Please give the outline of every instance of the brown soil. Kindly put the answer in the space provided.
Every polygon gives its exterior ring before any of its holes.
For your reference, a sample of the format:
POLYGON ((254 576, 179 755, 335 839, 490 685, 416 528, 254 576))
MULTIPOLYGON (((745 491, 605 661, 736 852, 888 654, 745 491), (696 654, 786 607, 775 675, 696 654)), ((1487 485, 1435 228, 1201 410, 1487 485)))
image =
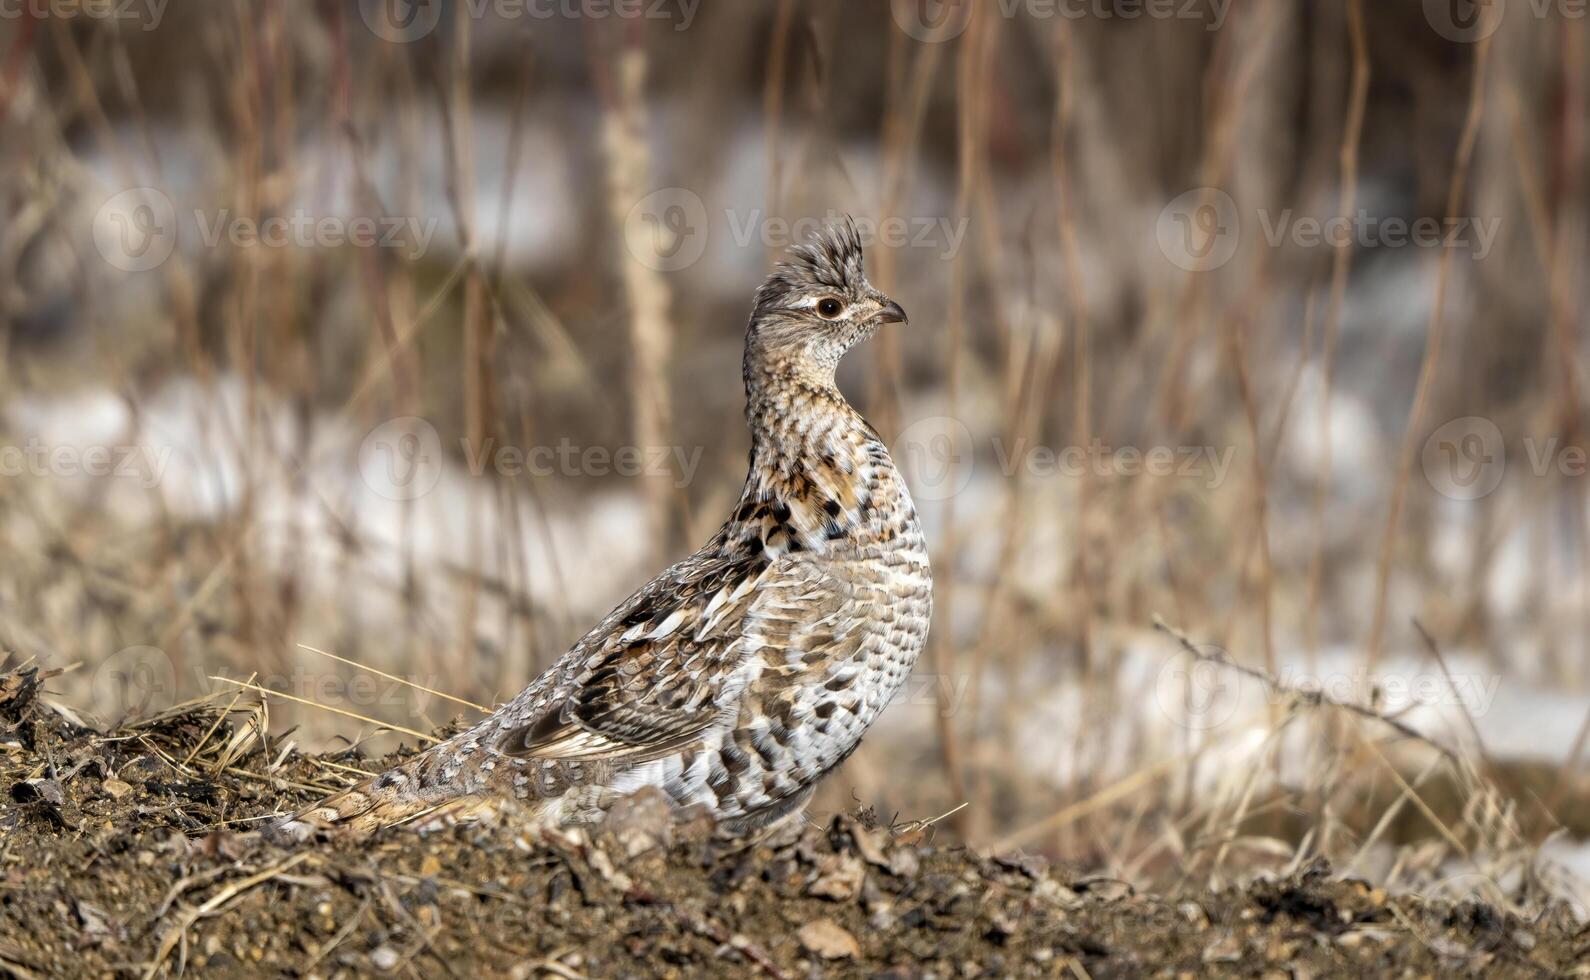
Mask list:
POLYGON ((25 670, 0 676, 0 731, 6 799, 0 822, 0 970, 23 976, 266 975, 309 976, 809 976, 1317 976, 1342 975, 1535 977, 1565 974, 1590 956, 1590 935, 1559 907, 1528 920, 1485 904, 1394 896, 1316 865, 1289 878, 1173 897, 1139 894, 1120 882, 1023 858, 990 858, 934 843, 923 829, 888 830, 857 814, 752 845, 718 840, 705 828, 657 820, 654 800, 638 797, 595 833, 548 834, 502 826, 422 836, 399 830, 372 842, 283 843, 249 832, 254 817, 291 809, 336 784, 359 759, 289 756, 270 770, 286 743, 257 735, 258 715, 197 704, 106 735, 80 726, 38 701, 39 676, 25 670))

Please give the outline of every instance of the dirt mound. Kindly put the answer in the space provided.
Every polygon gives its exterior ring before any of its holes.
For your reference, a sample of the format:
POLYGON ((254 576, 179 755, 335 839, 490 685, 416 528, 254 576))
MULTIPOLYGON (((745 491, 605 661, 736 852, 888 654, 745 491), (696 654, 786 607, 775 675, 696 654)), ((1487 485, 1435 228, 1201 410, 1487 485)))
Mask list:
POLYGON ((1564 971, 1590 952, 1590 940, 1561 908, 1530 921, 1481 903, 1447 904, 1391 895, 1315 866, 1286 879, 1173 898, 1139 894, 1123 883, 1021 857, 990 858, 933 843, 923 827, 883 828, 858 813, 751 845, 719 839, 705 826, 671 824, 653 799, 637 796, 595 832, 543 833, 500 826, 424 836, 398 831, 368 843, 281 844, 248 830, 263 816, 292 808, 373 766, 354 757, 305 757, 262 733, 262 714, 195 704, 105 735, 40 704, 38 674, 22 670, 0 677, 0 732, 7 799, 0 817, 0 965, 20 976, 239 975, 578 976, 1114 976, 1226 974, 1305 977, 1338 974, 1537 976, 1564 971))

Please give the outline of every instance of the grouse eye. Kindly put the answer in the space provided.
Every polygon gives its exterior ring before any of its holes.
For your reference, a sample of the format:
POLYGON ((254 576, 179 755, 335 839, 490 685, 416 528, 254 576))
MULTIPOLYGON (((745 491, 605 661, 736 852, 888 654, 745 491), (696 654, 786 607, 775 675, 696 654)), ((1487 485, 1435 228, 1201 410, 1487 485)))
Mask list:
POLYGON ((842 312, 844 307, 840 300, 832 297, 821 299, 817 305, 817 310, 820 315, 827 319, 833 319, 838 317, 842 312))

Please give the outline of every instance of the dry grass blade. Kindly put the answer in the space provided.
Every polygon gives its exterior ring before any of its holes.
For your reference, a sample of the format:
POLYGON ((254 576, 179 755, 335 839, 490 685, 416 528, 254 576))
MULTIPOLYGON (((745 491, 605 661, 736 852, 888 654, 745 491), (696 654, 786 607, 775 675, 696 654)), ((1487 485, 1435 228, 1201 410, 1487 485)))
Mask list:
MULTIPOLYGON (((1448 323, 1446 319, 1447 289, 1456 250, 1443 249, 1439 255, 1435 291, 1427 327, 1426 346, 1404 432, 1397 476, 1393 485, 1377 563, 1377 584, 1366 654, 1368 664, 1372 667, 1381 652, 1389 606, 1390 580, 1405 499, 1424 432, 1424 418, 1448 323)), ((1445 213, 1449 220, 1456 220, 1461 210, 1484 107, 1493 35, 1485 34, 1475 46, 1469 102, 1450 178, 1445 213)))
MULTIPOLYGON (((1333 251, 1329 299, 1323 332, 1321 356, 1321 398, 1326 411, 1320 412, 1322 458, 1313 493, 1313 545, 1308 570, 1305 634, 1310 653, 1318 650, 1320 629, 1319 612, 1326 558, 1328 493, 1332 467, 1332 447, 1329 439, 1330 407, 1335 376, 1336 349, 1353 251, 1349 241, 1339 244, 1333 251)), ((1351 216, 1357 205, 1360 151, 1371 70, 1368 46, 1364 31, 1362 0, 1352 0, 1347 10, 1352 56, 1352 79, 1348 113, 1338 155, 1340 166, 1339 217, 1351 216)))
POLYGON ((1364 839, 1357 851, 1344 867, 1344 873, 1354 873, 1363 863, 1373 848, 1389 828, 1406 803, 1413 799, 1415 789, 1423 784, 1441 760, 1435 759, 1430 761, 1410 784, 1404 782, 1396 800, 1384 810, 1369 834, 1364 839))
POLYGON ((284 786, 322 795, 333 793, 345 787, 331 784, 317 784, 291 780, 278 776, 260 774, 236 767, 229 767, 221 770, 231 776, 252 782, 256 782, 272 786, 284 786))
POLYGON ((927 820, 921 820, 909 821, 896 829, 896 836, 902 836, 919 833, 960 812, 969 806, 969 802, 963 802, 952 809, 927 820))
POLYGON ((16 954, 11 951, 6 945, 0 944, 0 966, 8 973, 22 980, 36 980, 44 975, 34 971, 23 965, 24 961, 16 954))
POLYGON ((544 972, 568 980, 587 980, 587 976, 577 972, 551 958, 546 958, 526 965, 533 971, 544 972))
POLYGON ((1424 800, 1413 786, 1409 784, 1398 769, 1370 739, 1366 738, 1360 733, 1359 737, 1362 742, 1384 766, 1398 785, 1402 793, 1421 813, 1446 841, 1451 846, 1465 858, 1470 857, 1470 850, 1424 800))
MULTIPOLYGON (((239 689, 234 695, 227 708, 218 714, 204 734, 183 760, 184 767, 192 762, 193 758, 207 745, 210 738, 229 715, 243 695, 243 690, 239 689)), ((248 677, 248 683, 252 683, 258 675, 254 673, 248 677)))
POLYGON ((351 774, 360 779, 370 778, 377 774, 354 766, 343 764, 322 758, 316 760, 316 764, 323 768, 332 769, 351 774))
POLYGON ((266 697, 276 697, 336 714, 376 726, 380 729, 387 730, 411 736, 429 744, 439 744, 442 740, 415 730, 389 723, 361 714, 270 689, 220 676, 211 675, 210 680, 231 684, 254 691, 266 697))
POLYGON ((363 920, 373 901, 367 897, 356 911, 325 944, 321 945, 308 965, 310 971, 316 966, 347 939, 363 920))
POLYGON ((1163 760, 1151 766, 1143 768, 1103 789, 1086 799, 1065 807, 1036 823, 1020 829, 998 840, 993 849, 997 851, 1015 847, 1110 805, 1154 781, 1187 760, 1187 754, 1163 760))
POLYGON ((444 699, 472 709, 483 714, 489 714, 491 709, 481 705, 414 682, 409 680, 317 648, 298 642, 299 648, 324 656, 344 664, 354 667, 436 697, 444 699))

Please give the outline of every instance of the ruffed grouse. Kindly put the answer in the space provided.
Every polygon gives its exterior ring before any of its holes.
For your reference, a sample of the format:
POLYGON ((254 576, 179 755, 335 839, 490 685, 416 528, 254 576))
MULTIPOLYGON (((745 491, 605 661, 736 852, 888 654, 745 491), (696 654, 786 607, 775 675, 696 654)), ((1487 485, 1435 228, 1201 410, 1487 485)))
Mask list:
POLYGON ((381 775, 320 802, 294 817, 295 830, 339 826, 361 833, 408 820, 421 827, 470 819, 514 800, 539 821, 564 824, 596 820, 613 802, 644 787, 659 787, 679 808, 703 807, 732 832, 757 829, 800 811, 820 778, 846 758, 910 673, 926 639, 932 602, 928 553, 911 498, 879 434, 847 403, 834 383, 840 357, 886 323, 906 322, 904 310, 868 283, 857 229, 847 222, 795 247, 756 293, 742 361, 752 447, 748 477, 731 517, 703 548, 662 573, 625 601, 519 695, 472 728, 381 775))

